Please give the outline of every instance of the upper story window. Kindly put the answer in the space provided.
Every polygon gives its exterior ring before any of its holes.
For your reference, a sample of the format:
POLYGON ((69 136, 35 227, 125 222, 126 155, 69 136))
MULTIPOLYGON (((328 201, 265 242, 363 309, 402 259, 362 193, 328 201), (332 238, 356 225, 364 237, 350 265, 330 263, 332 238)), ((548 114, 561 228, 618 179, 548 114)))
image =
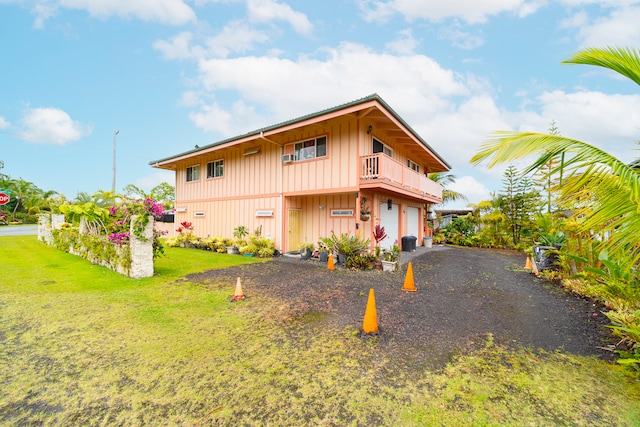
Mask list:
POLYGON ((293 144, 294 161, 304 160, 322 157, 325 157, 327 153, 327 137, 325 136, 307 140, 293 144))
POLYGON ((223 176, 224 168, 224 160, 220 159, 222 160, 218 160, 211 162, 207 163, 207 178, 214 178, 221 177, 223 176))
POLYGON ((200 165, 193 165, 195 166, 190 166, 186 168, 186 181, 189 182, 198 181, 200 178, 200 165))
POLYGON ((409 158, 407 161, 407 167, 413 170, 418 173, 420 173, 420 166, 411 160, 409 158))
POLYGON ((393 157, 393 150, 388 146, 382 142, 375 138, 372 139, 373 143, 373 147, 372 152, 375 153, 379 153, 381 152, 390 157, 393 157))

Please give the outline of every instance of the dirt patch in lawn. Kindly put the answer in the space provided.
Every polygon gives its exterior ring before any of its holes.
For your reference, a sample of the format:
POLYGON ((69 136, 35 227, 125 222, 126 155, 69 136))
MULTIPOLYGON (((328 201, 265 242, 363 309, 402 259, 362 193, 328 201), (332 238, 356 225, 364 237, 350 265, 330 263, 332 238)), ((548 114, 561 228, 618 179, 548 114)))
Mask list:
POLYGON ((601 348, 612 343, 612 337, 605 325, 610 324, 596 303, 570 294, 557 285, 536 277, 523 269, 525 258, 522 254, 506 251, 438 246, 424 250, 411 260, 417 293, 402 291, 407 266, 394 273, 371 271, 351 271, 339 268, 332 272, 318 262, 280 257, 268 263, 248 265, 190 275, 187 280, 212 286, 227 286, 233 291, 237 277, 241 277, 244 293, 249 296, 264 296, 278 302, 278 316, 301 319, 307 314, 323 327, 343 329, 351 327, 354 331, 361 328, 370 287, 374 289, 380 332, 376 337, 362 337, 374 340, 387 357, 414 366, 441 366, 455 354, 480 348, 491 334, 495 343, 502 345, 565 352, 611 360, 614 354, 601 348))

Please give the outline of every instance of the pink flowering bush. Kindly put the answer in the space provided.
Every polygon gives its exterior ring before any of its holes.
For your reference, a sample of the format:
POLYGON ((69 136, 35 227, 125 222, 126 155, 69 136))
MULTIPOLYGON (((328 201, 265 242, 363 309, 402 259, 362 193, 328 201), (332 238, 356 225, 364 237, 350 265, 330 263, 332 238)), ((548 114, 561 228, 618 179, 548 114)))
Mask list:
MULTIPOLYGON (((108 240, 115 245, 129 244, 131 223, 133 219, 133 232, 137 238, 144 241, 146 239, 143 234, 144 230, 149 222, 149 216, 153 217, 154 224, 157 217, 161 216, 164 211, 164 206, 154 200, 146 197, 144 200, 125 199, 121 202, 109 208, 106 224, 108 240)), ((164 254, 164 247, 159 240, 166 232, 157 231, 154 226, 153 240, 154 258, 164 254)))

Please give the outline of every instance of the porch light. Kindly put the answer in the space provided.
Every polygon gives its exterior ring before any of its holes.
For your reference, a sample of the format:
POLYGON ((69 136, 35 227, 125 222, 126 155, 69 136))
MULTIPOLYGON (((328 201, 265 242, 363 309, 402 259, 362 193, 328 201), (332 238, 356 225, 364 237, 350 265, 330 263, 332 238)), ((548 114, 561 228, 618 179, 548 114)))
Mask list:
POLYGON ((392 199, 388 199, 387 202, 387 204, 388 210, 392 210, 392 199))

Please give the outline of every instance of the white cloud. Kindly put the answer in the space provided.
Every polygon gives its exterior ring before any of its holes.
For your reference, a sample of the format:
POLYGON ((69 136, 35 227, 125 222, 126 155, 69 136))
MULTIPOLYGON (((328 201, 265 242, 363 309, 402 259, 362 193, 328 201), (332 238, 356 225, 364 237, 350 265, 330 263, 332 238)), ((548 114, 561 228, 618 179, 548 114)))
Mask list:
POLYGON ((62 110, 55 108, 29 108, 21 120, 22 129, 18 134, 21 139, 35 143, 54 144, 63 145, 77 140, 84 136, 91 134, 92 130, 91 127, 72 120, 70 116, 62 110))
POLYGON ((411 28, 399 31, 396 39, 386 44, 386 48, 390 51, 398 54, 405 55, 413 54, 418 46, 419 46, 419 42, 413 36, 411 28))
MULTIPOLYGON (((247 105, 242 101, 236 101, 230 109, 223 108, 216 103, 210 104, 201 103, 201 107, 200 112, 191 113, 189 117, 196 126, 206 131, 217 132, 223 135, 236 135, 239 129, 249 130, 246 123, 257 123, 263 119, 255 113, 253 107, 247 105)), ((252 129, 260 126, 248 125, 252 129)))
POLYGON ((39 29, 43 29, 45 21, 56 15, 57 9, 56 7, 48 4, 35 4, 32 10, 36 17, 34 23, 34 28, 39 29))
POLYGON ((614 155, 624 161, 629 161, 638 157, 636 143, 640 138, 640 95, 607 94, 600 92, 582 91, 571 93, 566 93, 562 91, 543 92, 536 100, 539 106, 539 112, 528 112, 513 118, 520 123, 519 130, 526 131, 547 132, 550 122, 554 120, 562 135, 594 145, 614 155))
POLYGON ((198 60, 210 57, 226 57, 232 53, 243 53, 252 50, 257 43, 264 43, 270 38, 264 33, 249 27, 247 24, 241 21, 234 21, 225 26, 220 33, 203 41, 202 45, 195 44, 193 32, 183 32, 178 34, 168 41, 162 40, 157 40, 153 43, 153 47, 157 50, 161 52, 166 59, 194 59, 198 60))
POLYGON ((263 43, 268 41, 268 36, 264 33, 249 27, 246 23, 237 21, 232 22, 225 26, 222 32, 206 41, 207 51, 212 55, 216 57, 225 57, 232 53, 241 53, 249 51, 253 49, 256 43, 263 43))
POLYGON ((601 7, 621 7, 630 6, 638 3, 638 0, 559 0, 559 3, 569 6, 576 7, 594 5, 601 7))
POLYGON ((58 9, 65 9, 84 10, 92 16, 104 19, 114 16, 125 18, 132 18, 172 25, 179 25, 196 21, 195 12, 182 0, 54 0, 35 0, 31 10, 36 17, 34 23, 35 28, 43 28, 46 20, 56 15, 58 9))
MULTIPOLYGON (((417 123, 414 127, 421 133, 439 154, 445 158, 451 166, 453 174, 460 174, 471 168, 469 161, 476 152, 481 143, 495 130, 508 128, 509 124, 505 122, 502 111, 496 106, 494 101, 489 95, 476 94, 466 99, 461 100, 460 104, 448 111, 443 111, 432 116, 409 119, 417 123)), ((491 171, 488 175, 495 175, 501 173, 491 171)))
POLYGON ((506 12, 514 13, 521 17, 531 14, 544 5, 546 1, 504 0, 486 0, 480 1, 456 0, 423 2, 425 0, 361 0, 360 5, 367 21, 382 21, 386 20, 395 13, 402 14, 407 21, 412 21, 416 19, 423 19, 433 22, 440 22, 446 19, 455 18, 460 19, 470 24, 484 23, 491 16, 506 12))
POLYGON ((446 40, 450 40, 454 46, 468 50, 474 49, 484 44, 484 36, 480 35, 475 35, 463 30, 459 22, 456 20, 450 25, 445 26, 438 31, 438 37, 446 40))
POLYGON ((290 24, 297 33, 307 35, 312 32, 313 26, 305 14, 295 11, 287 4, 278 2, 274 0, 247 0, 247 4, 249 19, 254 22, 269 22, 275 20, 282 20, 290 24))
POLYGON ((581 10, 571 16, 560 21, 560 27, 570 29, 580 28, 586 26, 589 22, 589 17, 585 10, 581 10))
POLYGON ((169 41, 161 40, 157 40, 153 43, 153 47, 161 52, 166 59, 191 59, 203 56, 202 49, 198 46, 191 46, 193 35, 191 32, 181 32, 175 36, 169 41))
POLYGON ((0 129, 5 129, 9 127, 10 125, 10 124, 5 118, 0 116, 0 129))
POLYGON ((469 203, 474 203, 476 204, 484 200, 492 200, 491 192, 498 189, 489 189, 483 184, 471 176, 462 176, 456 178, 456 182, 447 186, 450 190, 458 192, 464 195, 469 200, 465 201, 450 202, 443 207, 446 209, 459 209, 466 208, 469 203))
POLYGON ((602 47, 607 45, 624 46, 640 46, 640 7, 625 7, 613 10, 609 16, 599 18, 595 19, 587 25, 583 22, 578 28, 577 39, 580 41, 581 47, 602 47))
POLYGON ((422 55, 400 56, 378 53, 358 44, 343 43, 336 48, 325 49, 323 58, 317 59, 304 56, 294 60, 271 57, 247 57, 227 59, 210 59, 199 63, 200 80, 205 91, 235 91, 247 102, 266 106, 271 117, 264 118, 274 123, 340 103, 353 100, 377 92, 397 108, 415 112, 422 117, 452 108, 447 98, 468 94, 468 89, 460 78, 441 67, 429 57, 422 55))

